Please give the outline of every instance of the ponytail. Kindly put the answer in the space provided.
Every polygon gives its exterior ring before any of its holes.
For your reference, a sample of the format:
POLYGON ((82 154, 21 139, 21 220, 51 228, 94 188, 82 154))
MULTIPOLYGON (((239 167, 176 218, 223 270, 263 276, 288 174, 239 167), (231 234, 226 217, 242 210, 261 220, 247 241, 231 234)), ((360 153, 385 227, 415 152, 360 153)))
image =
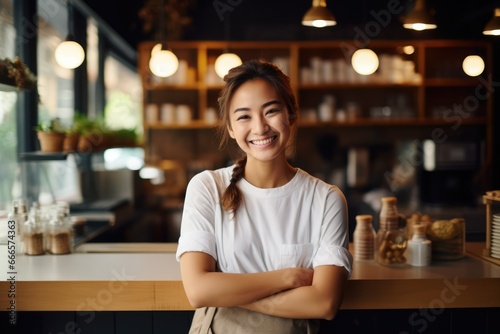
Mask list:
POLYGON ((232 173, 229 186, 226 189, 221 199, 221 203, 223 207, 226 211, 235 213, 239 207, 242 201, 242 195, 240 190, 236 184, 243 176, 247 160, 246 155, 245 157, 237 161, 232 173))

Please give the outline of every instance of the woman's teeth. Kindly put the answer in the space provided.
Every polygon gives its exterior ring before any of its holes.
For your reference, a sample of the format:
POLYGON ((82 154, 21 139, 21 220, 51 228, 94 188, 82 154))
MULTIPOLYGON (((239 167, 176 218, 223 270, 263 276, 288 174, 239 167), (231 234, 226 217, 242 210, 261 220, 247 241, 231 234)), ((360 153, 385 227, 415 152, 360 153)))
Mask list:
POLYGON ((272 138, 268 138, 263 140, 252 140, 251 143, 255 144, 253 145, 257 145, 259 146, 268 144, 272 142, 276 137, 270 137, 272 138))

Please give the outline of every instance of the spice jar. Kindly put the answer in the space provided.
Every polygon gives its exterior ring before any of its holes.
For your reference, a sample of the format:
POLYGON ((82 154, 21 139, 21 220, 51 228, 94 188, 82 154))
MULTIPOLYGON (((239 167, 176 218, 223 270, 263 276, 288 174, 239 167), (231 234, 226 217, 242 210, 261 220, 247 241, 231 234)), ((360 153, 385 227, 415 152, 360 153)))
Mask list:
POLYGON ((48 225, 47 229, 46 240, 46 248, 49 253, 54 254, 67 254, 72 252, 73 236, 72 227, 68 223, 65 217, 64 210, 57 210, 52 216, 52 218, 48 225))
POLYGON ((407 259, 409 264, 413 266, 428 266, 431 262, 431 241, 426 238, 426 223, 421 223, 419 224, 414 224, 413 227, 414 232, 412 238, 408 240, 407 259))
POLYGON ((405 231, 399 228, 399 216, 397 208, 397 197, 384 197, 380 200, 382 201, 382 206, 380 214, 380 224, 376 239, 376 259, 379 264, 388 265, 399 265, 407 263, 404 255, 407 245, 407 240, 405 231))
POLYGON ((41 255, 45 253, 44 242, 44 225, 40 222, 38 213, 36 208, 32 208, 28 217, 28 219, 23 226, 22 243, 23 253, 27 255, 41 255))
POLYGON ((354 252, 354 260, 359 261, 365 261, 374 260, 375 248, 375 237, 376 235, 372 223, 373 218, 372 215, 358 215, 355 217, 356 221, 356 227, 353 234, 354 252))

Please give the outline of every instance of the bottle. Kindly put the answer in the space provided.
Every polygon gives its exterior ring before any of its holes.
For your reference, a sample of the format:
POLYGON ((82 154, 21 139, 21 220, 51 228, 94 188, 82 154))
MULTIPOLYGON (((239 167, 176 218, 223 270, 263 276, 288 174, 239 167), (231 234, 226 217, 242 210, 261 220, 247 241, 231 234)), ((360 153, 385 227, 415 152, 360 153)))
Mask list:
POLYGON ((60 208, 53 211, 52 218, 47 227, 46 240, 46 249, 49 253, 58 255, 61 254, 67 254, 72 252, 73 238, 73 234, 71 226, 67 222, 65 218, 65 210, 60 208))
POLYGON ((427 266, 430 264, 432 251, 431 245, 431 241, 426 238, 425 229, 426 225, 420 223, 413 226, 414 233, 411 239, 408 241, 407 258, 408 263, 413 266, 427 266))
POLYGON ((400 265, 406 263, 406 258, 403 256, 407 246, 407 239, 404 230, 399 228, 399 216, 397 208, 397 197, 384 197, 381 200, 382 206, 380 214, 379 229, 376 238, 376 259, 379 264, 386 265, 400 265))
MULTIPOLYGON (((16 247, 16 254, 23 254, 22 244, 23 240, 22 236, 23 234, 23 226, 27 220, 26 207, 26 202, 24 199, 12 200, 12 210, 8 214, 8 221, 13 222, 8 225, 13 224, 13 233, 15 231, 14 240, 16 247)), ((8 234, 12 237, 12 233, 8 234)))
POLYGON ((41 255, 45 253, 44 240, 44 228, 42 223, 40 222, 37 210, 36 208, 31 208, 30 213, 27 220, 23 226, 22 246, 24 254, 29 255, 41 255))
POLYGON ((375 252, 375 237, 376 235, 372 223, 373 218, 372 215, 358 215, 355 217, 356 221, 356 226, 355 230, 353 234, 354 252, 354 261, 365 261, 374 260, 375 252))

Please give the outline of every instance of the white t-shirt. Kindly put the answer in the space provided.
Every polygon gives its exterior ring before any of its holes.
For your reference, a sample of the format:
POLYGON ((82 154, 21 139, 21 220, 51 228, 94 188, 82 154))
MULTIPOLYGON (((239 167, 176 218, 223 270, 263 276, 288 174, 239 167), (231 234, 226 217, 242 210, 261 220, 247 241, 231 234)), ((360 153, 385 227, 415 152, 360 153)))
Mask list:
POLYGON ((176 257, 178 261, 184 252, 196 251, 207 253, 215 259, 220 270, 229 273, 248 273, 261 272, 293 267, 302 267, 313 268, 320 265, 333 265, 345 267, 350 274, 352 270, 352 257, 348 250, 348 224, 347 207, 345 197, 339 189, 320 180, 299 169, 294 177, 285 185, 275 188, 257 188, 242 178, 236 183, 243 195, 243 201, 237 212, 235 217, 223 209, 219 199, 229 184, 233 166, 211 171, 204 171, 194 176, 188 184, 183 211, 180 237, 176 257))

